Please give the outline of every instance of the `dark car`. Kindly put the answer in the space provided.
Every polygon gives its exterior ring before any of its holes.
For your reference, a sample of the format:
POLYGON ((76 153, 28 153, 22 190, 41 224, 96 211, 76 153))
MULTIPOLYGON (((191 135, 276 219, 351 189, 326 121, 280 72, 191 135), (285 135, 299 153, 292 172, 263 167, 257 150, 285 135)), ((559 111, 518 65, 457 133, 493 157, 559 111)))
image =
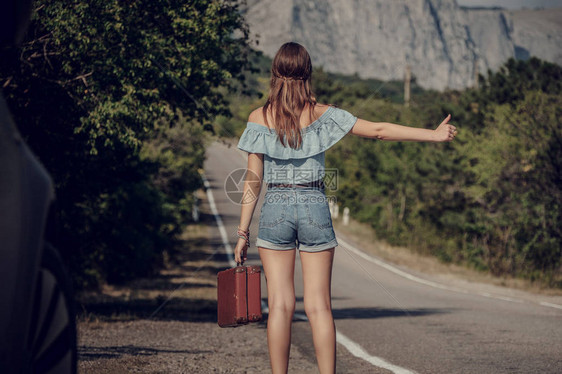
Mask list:
MULTIPOLYGON (((75 373, 77 357, 76 348, 76 327, 70 279, 58 252, 44 240, 50 210, 55 197, 51 177, 25 143, 13 122, 4 97, 0 94, 0 310, 0 373, 75 373)), ((0 2, 0 48, 20 41, 29 20, 31 1, 11 0, 0 2)))

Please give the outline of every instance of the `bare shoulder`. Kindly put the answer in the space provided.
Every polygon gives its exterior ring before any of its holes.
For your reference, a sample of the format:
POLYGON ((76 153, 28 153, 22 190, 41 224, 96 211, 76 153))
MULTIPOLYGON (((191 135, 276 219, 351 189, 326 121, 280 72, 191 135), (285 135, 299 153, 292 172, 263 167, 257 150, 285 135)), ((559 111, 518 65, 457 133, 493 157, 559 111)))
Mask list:
POLYGON ((316 118, 320 118, 329 108, 333 106, 333 105, 317 103, 314 108, 314 117, 316 118))
POLYGON ((315 106, 315 110, 317 113, 318 114, 322 115, 323 113, 329 109, 332 105, 328 104, 324 104, 318 103, 315 106))
POLYGON ((247 121, 259 124, 265 127, 268 127, 263 123, 265 122, 263 114, 263 107, 259 107, 251 112, 247 121))

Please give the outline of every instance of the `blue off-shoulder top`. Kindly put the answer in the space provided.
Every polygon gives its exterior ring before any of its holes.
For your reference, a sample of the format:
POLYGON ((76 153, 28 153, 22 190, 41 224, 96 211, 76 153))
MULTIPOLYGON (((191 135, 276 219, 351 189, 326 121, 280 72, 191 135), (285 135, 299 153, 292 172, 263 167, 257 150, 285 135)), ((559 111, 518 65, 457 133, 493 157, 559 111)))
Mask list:
POLYGON ((302 139, 301 146, 297 149, 282 144, 279 140, 276 130, 254 122, 248 122, 246 127, 238 142, 238 148, 249 153, 264 153, 264 182, 269 183, 287 183, 294 184, 305 183, 323 179, 326 173, 325 166, 325 151, 335 144, 348 133, 357 121, 357 117, 342 109, 330 106, 318 119, 305 128, 301 129, 302 139))

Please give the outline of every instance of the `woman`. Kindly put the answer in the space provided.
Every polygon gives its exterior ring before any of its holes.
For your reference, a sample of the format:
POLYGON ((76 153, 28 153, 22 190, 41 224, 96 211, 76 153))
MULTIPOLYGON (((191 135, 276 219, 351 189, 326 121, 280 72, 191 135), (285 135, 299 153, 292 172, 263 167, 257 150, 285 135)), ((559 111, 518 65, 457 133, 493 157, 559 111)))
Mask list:
MULTIPOLYGON (((269 96, 264 106, 255 110, 250 114, 246 128, 237 147, 248 152, 248 170, 244 188, 244 196, 259 196, 263 179, 269 186, 261 209, 258 235, 256 242, 266 278, 269 310, 267 333, 271 369, 274 374, 287 372, 291 337, 291 324, 295 307, 294 276, 295 253, 298 247, 301 260, 304 286, 304 307, 311 326, 316 356, 320 373, 335 373, 336 359, 336 338, 331 306, 331 278, 334 249, 338 244, 334 233, 323 181, 325 175, 324 152, 348 133, 363 137, 391 141, 421 141, 438 142, 451 141, 457 133, 455 126, 448 123, 450 115, 434 130, 408 127, 384 122, 372 122, 358 118, 346 111, 332 106, 317 103, 311 90, 312 65, 308 52, 299 44, 291 42, 281 46, 272 63, 269 96)), ((235 256, 236 263, 244 263, 249 243, 249 226, 258 198, 242 205, 235 256)))

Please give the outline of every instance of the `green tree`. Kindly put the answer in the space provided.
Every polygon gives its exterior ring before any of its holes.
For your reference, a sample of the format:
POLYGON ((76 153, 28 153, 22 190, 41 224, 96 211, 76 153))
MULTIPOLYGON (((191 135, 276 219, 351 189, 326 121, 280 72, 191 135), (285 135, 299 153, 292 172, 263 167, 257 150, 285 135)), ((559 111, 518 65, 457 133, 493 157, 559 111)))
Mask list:
MULTIPOLYGON (((442 93, 429 92, 413 97, 413 105, 409 109, 378 99, 368 100, 368 105, 360 101, 346 108, 356 115, 375 121, 388 121, 420 127, 433 128, 437 119, 451 112, 460 132, 455 142, 446 144, 393 143, 346 138, 327 153, 327 166, 340 170, 340 189, 336 193, 340 205, 349 207, 354 217, 371 224, 379 236, 393 244, 406 245, 415 250, 435 255, 443 260, 469 264, 497 275, 523 276, 553 286, 562 287, 560 213, 562 180, 560 67, 534 58, 528 61, 510 61, 499 71, 490 75, 482 90, 449 91, 442 93)), ((350 89, 342 103, 352 103, 354 91, 350 89)), ((328 89, 324 89, 328 103, 333 97, 328 89)))
MULTIPOLYGON (((509 60, 497 71, 481 77, 480 89, 451 90, 443 92, 413 90, 410 108, 402 106, 401 82, 381 82, 328 73, 318 68, 313 74, 313 88, 319 102, 336 104, 358 116, 372 121, 393 122, 417 127, 434 128, 449 112, 460 132, 454 142, 442 144, 391 142, 346 137, 326 153, 326 167, 338 169, 338 189, 335 193, 340 208, 348 207, 354 218, 371 224, 380 238, 394 244, 407 246, 413 250, 434 255, 443 261, 461 263, 498 275, 523 276, 551 286, 562 287, 560 214, 561 158, 560 149, 561 67, 533 57, 526 61, 509 60)), ((242 133, 249 112, 261 102, 240 99, 237 120, 227 122, 238 134, 242 133)), ((263 73, 252 79, 254 86, 267 93, 268 71, 263 68, 263 73)))
POLYGON ((472 233, 472 238, 483 254, 487 265, 494 273, 523 273, 533 278, 543 273, 551 282, 555 274, 560 274, 562 239, 562 168, 562 99, 560 95, 551 95, 538 91, 527 91, 513 109, 507 104, 497 106, 494 113, 494 121, 488 124, 482 134, 477 135, 464 145, 466 171, 474 175, 474 183, 466 190, 468 198, 476 208, 475 220, 485 227, 485 231, 472 233))
POLYGON ((159 261, 163 249, 170 245, 182 222, 188 217, 189 193, 202 185, 196 169, 202 166, 201 145, 202 133, 191 126, 208 124, 217 114, 228 114, 228 103, 218 87, 232 88, 235 82, 244 80, 242 73, 248 64, 248 29, 239 12, 236 1, 203 0, 191 2, 141 0, 137 1, 95 0, 84 2, 68 0, 38 0, 27 38, 21 48, 2 51, 0 62, 0 82, 15 119, 28 142, 51 173, 56 183, 58 232, 54 240, 72 266, 78 287, 98 284, 105 280, 118 281, 152 271, 159 261), (172 133, 185 130, 190 138, 183 142, 177 136, 176 148, 164 150, 162 142, 170 137, 164 128, 177 126, 172 133), (169 206, 179 202, 177 209, 169 206))
POLYGON ((528 91, 538 90, 545 93, 556 94, 562 92, 562 68, 558 65, 545 61, 539 59, 533 56, 528 60, 518 60, 510 58, 495 72, 488 70, 487 78, 479 74, 480 95, 482 104, 488 102, 502 104, 507 103, 512 104, 512 107, 519 101, 524 99, 525 93, 528 91))

